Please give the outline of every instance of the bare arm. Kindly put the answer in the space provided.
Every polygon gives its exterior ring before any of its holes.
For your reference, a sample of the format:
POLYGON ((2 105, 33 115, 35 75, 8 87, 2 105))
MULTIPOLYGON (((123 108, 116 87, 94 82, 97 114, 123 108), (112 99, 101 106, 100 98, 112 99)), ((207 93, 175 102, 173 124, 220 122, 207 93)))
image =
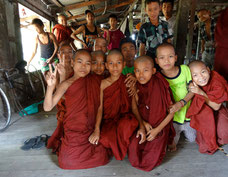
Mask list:
POLYGON ((108 29, 104 29, 103 27, 103 31, 106 32, 106 37, 105 40, 106 38, 108 45, 110 42, 110 37, 109 30, 108 29))
POLYGON ((139 56, 145 55, 146 53, 145 48, 145 44, 141 43, 140 42, 139 51, 139 56))
POLYGON ((71 38, 73 38, 73 39, 78 41, 82 43, 85 48, 86 46, 85 42, 78 38, 77 35, 83 32, 85 29, 84 25, 82 26, 81 26, 71 34, 71 38))
POLYGON ((100 106, 99 106, 96 118, 95 128, 93 133, 91 134, 89 138, 89 142, 92 144, 98 144, 98 143, 100 136, 100 125, 102 120, 103 108, 103 97, 104 83, 104 79, 101 83, 100 90, 100 106))
POLYGON ((174 113, 169 113, 165 118, 157 127, 150 130, 147 134, 148 135, 147 140, 150 141, 151 141, 156 138, 157 134, 162 131, 167 124, 173 119, 174 113))
POLYGON ((56 38, 57 36, 57 31, 56 28, 53 32, 53 33, 55 36, 56 38))
POLYGON ((199 95, 202 95, 205 99, 206 104, 212 108, 212 109, 216 111, 219 110, 222 104, 222 103, 219 104, 211 101, 208 97, 206 93, 202 90, 193 82, 193 86, 190 86, 189 88, 191 91, 192 92, 199 95))
POLYGON ((102 36, 101 31, 102 30, 98 27, 95 28, 97 28, 98 36, 99 37, 101 37, 102 36))
POLYGON ((170 113, 174 113, 180 110, 185 104, 185 102, 187 102, 191 100, 193 98, 194 94, 195 93, 190 92, 184 97, 185 98, 181 100, 172 105, 171 105, 170 109, 170 113))
POLYGON ((30 64, 37 52, 38 42, 38 40, 36 36, 34 49, 32 55, 29 60, 28 62, 28 66, 30 64))
POLYGON ((51 66, 49 63, 49 68, 51 70, 47 73, 46 77, 47 85, 47 89, 44 101, 43 107, 45 111, 51 111, 55 105, 56 105, 67 89, 68 84, 65 82, 61 83, 58 87, 55 93, 54 92, 56 85, 56 81, 57 81, 56 77, 57 71, 57 67, 54 72, 52 71, 51 66))
POLYGON ((201 40, 201 51, 203 54, 205 45, 205 40, 201 40))
POLYGON ((140 135, 141 137, 141 141, 140 139, 139 144, 143 144, 141 143, 145 142, 146 138, 145 129, 142 118, 141 117, 139 113, 135 98, 134 96, 132 99, 132 111, 134 114, 139 123, 139 131, 138 129, 136 137, 137 139, 140 135))
POLYGON ((50 37, 50 38, 53 42, 55 50, 54 51, 52 55, 47 61, 48 64, 50 62, 51 63, 58 50, 58 45, 57 41, 55 37, 52 33, 48 33, 48 34, 50 37))

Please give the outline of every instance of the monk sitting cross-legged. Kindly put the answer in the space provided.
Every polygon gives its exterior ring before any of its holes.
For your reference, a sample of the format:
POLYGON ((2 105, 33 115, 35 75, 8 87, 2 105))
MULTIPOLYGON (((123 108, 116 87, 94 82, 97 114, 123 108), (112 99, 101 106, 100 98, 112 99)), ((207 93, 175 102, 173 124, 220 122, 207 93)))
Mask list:
MULTIPOLYGON (((62 124, 54 131, 59 133, 61 136, 59 138, 60 143, 58 148, 56 148, 56 152, 58 156, 59 166, 64 169, 82 169, 91 168, 107 164, 109 161, 109 155, 107 150, 101 145, 93 145, 89 143, 88 138, 94 130, 95 120, 99 103, 99 90, 100 82, 96 78, 89 75, 91 67, 91 56, 89 52, 83 49, 77 51, 74 58, 72 62, 74 73, 72 77, 66 80, 59 84, 54 94, 54 92, 56 85, 56 74, 58 69, 58 65, 53 73, 50 66, 50 72, 46 75, 47 86, 47 90, 44 102, 44 111, 50 111, 56 105, 63 95, 65 96, 65 100, 66 112, 63 118, 62 124)), ((55 132, 52 136, 56 136, 55 132)))
POLYGON ((132 113, 130 113, 131 107, 131 101, 127 91, 125 83, 124 84, 125 78, 121 73, 124 67, 124 63, 122 54, 118 50, 114 49, 107 55, 106 67, 109 71, 110 75, 107 79, 102 80, 100 90, 100 104, 97 115, 95 129, 92 135, 89 137, 89 141, 93 144, 98 144, 99 141, 103 146, 112 150, 113 154, 117 160, 122 160, 126 155, 128 146, 130 142, 130 138, 137 127, 138 123, 132 113))
POLYGON ((133 99, 132 105, 133 111, 135 115, 139 121, 139 129, 136 136, 132 136, 128 151, 128 156, 129 160, 133 167, 143 170, 147 171, 151 171, 155 167, 161 164, 164 157, 166 153, 167 145, 172 144, 175 134, 172 120, 173 120, 174 113, 168 113, 169 108, 172 103, 171 98, 172 93, 170 87, 169 89, 169 84, 166 80, 160 73, 156 73, 154 66, 153 60, 148 56, 141 56, 136 59, 134 65, 134 69, 136 77, 138 81, 137 88, 139 89, 138 96, 138 107, 136 104, 136 99, 133 99), (142 140, 143 138, 142 133, 146 131, 146 140, 144 143, 142 140), (141 135, 141 138, 138 136, 141 135))
POLYGON ((187 114, 191 120, 190 124, 192 128, 196 129, 197 133, 196 141, 199 146, 199 151, 202 153, 213 154, 217 150, 219 145, 228 144, 228 109, 223 106, 222 103, 228 100, 228 84, 226 80, 220 75, 215 71, 210 71, 208 67, 201 61, 197 61, 190 62, 189 67, 190 68, 194 85, 189 87, 191 92, 195 93, 193 100, 187 114))

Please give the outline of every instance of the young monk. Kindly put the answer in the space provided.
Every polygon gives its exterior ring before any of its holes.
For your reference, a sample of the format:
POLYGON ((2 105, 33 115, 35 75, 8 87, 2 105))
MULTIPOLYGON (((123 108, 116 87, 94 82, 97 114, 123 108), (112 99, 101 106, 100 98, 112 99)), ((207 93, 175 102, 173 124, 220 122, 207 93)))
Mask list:
POLYGON ((106 56, 105 55, 102 51, 98 50, 100 51, 95 51, 91 53, 92 57, 92 64, 91 69, 92 73, 94 73, 98 75, 103 75, 105 70, 105 60, 106 56))
POLYGON ((189 65, 191 72, 194 85, 189 88, 191 92, 195 93, 195 96, 189 109, 187 115, 191 120, 190 124, 192 128, 197 129, 197 136, 196 141, 199 145, 199 152, 204 153, 213 154, 217 150, 219 145, 228 144, 228 109, 223 106, 222 103, 228 100, 228 85, 226 80, 215 71, 210 71, 208 67, 201 61, 196 60, 190 63, 189 65))
POLYGON ((153 59, 148 56, 141 56, 136 59, 134 64, 135 70, 135 74, 139 84, 137 85, 139 90, 138 97, 139 95, 138 105, 138 109, 134 98, 132 104, 133 111, 136 117, 138 117, 140 128, 137 133, 137 136, 132 136, 128 151, 128 157, 131 164, 135 167, 139 169, 147 171, 151 171, 156 166, 160 165, 166 153, 167 144, 170 143, 171 144, 175 135, 175 131, 173 127, 172 118, 173 120, 174 113, 168 113, 168 110, 172 103, 170 94, 172 93, 169 87, 169 83, 165 79, 160 73, 156 73, 156 69, 154 67, 153 59), (142 143, 140 139, 138 138, 142 128, 140 127, 146 127, 146 136, 147 134, 146 142, 142 143))
POLYGON ((124 67, 123 57, 119 50, 113 48, 107 56, 106 67, 110 73, 109 77, 103 80, 102 80, 100 88, 100 104, 97 115, 96 120, 95 129, 93 133, 89 138, 90 143, 95 144, 99 142, 104 145, 104 147, 111 149, 114 155, 117 160, 122 160, 126 155, 128 146, 130 142, 130 138, 137 127, 138 123, 134 116, 130 113, 131 103, 130 96, 129 98, 126 86, 124 82, 125 78, 121 73, 124 67), (102 126, 100 125, 103 117, 103 122, 102 126))
POLYGON ((58 155, 59 166, 64 169, 83 169, 95 167, 99 166, 104 165, 109 162, 109 157, 106 149, 101 145, 96 146, 92 145, 88 142, 88 138, 93 131, 95 123, 95 118, 96 114, 99 104, 99 80, 93 78, 89 75, 91 67, 91 56, 89 52, 83 49, 77 51, 74 58, 72 62, 74 73, 72 77, 64 81, 59 85, 54 93, 56 82, 56 76, 58 65, 54 72, 50 69, 51 70, 46 77, 47 85, 47 90, 44 102, 44 110, 49 111, 55 106, 63 95, 65 96, 66 113, 64 117, 62 127, 57 127, 57 128, 52 136, 60 136, 59 143, 54 143, 57 155, 58 155))
MULTIPOLYGON (((73 75, 73 69, 71 65, 71 61, 73 58, 73 50, 70 45, 70 42, 68 41, 62 41, 59 45, 59 49, 57 54, 59 61, 59 62, 57 70, 57 85, 61 83, 65 80, 73 75)), ((57 118, 57 127, 62 127, 63 119, 65 115, 66 111, 65 101, 65 97, 63 96, 59 101, 57 105, 56 106, 58 111, 56 116, 57 118)), ((55 151, 56 151, 55 147, 57 147, 56 143, 60 143, 60 140, 61 136, 51 136, 48 141, 47 148, 52 148, 54 152, 55 151)))

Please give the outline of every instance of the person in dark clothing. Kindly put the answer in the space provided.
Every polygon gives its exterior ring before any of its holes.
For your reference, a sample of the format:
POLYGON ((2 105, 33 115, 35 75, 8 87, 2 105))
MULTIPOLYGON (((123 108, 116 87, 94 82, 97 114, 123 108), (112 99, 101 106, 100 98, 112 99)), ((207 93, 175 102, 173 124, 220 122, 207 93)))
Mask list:
POLYGON ((40 62, 42 74, 43 73, 44 75, 49 69, 49 68, 48 64, 50 63, 57 62, 58 60, 56 56, 57 51, 58 49, 58 45, 55 37, 54 34, 47 32, 44 31, 44 25, 42 21, 40 19, 36 18, 32 20, 32 23, 31 23, 38 34, 35 39, 35 47, 31 57, 28 62, 28 66, 30 64, 37 52, 38 45, 39 43, 40 49, 40 55, 41 53, 39 64, 40 62))
POLYGON ((90 49, 88 50, 92 51, 93 43, 94 45, 94 41, 98 36, 102 36, 100 34, 100 29, 94 25, 94 21, 95 17, 92 11, 88 10, 85 11, 87 24, 81 26, 71 34, 71 37, 76 40, 81 42, 83 46, 83 48, 90 49), (77 35, 81 33, 83 33, 83 41, 76 36, 77 35))

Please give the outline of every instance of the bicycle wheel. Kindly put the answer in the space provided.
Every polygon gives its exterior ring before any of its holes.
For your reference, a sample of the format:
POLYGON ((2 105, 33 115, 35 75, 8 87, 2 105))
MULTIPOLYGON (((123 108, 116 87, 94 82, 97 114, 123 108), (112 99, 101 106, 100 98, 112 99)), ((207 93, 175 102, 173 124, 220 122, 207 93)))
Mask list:
POLYGON ((2 130, 6 129, 10 122, 11 118, 11 110, 9 102, 7 97, 2 89, 0 87, 0 131, 4 131, 2 130))
POLYGON ((29 82, 32 88, 34 93, 39 94, 41 96, 45 97, 45 86, 41 72, 36 69, 35 66, 34 66, 30 64, 28 67, 27 73, 28 75, 29 82))

